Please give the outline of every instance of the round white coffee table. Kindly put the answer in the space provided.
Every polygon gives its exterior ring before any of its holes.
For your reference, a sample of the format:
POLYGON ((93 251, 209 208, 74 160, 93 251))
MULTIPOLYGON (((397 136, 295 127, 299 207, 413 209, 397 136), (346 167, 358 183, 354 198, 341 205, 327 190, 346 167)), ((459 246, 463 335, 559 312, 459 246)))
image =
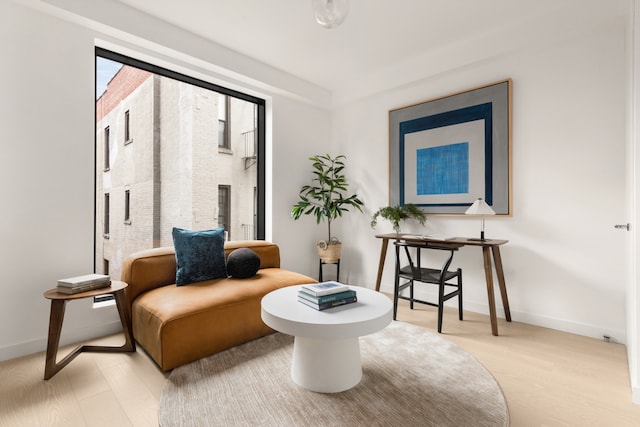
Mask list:
POLYGON ((292 361, 291 374, 295 383, 314 392, 331 393, 344 391, 353 387, 359 383, 362 377, 362 367, 360 355, 359 337, 373 333, 385 328, 392 320, 392 303, 386 296, 370 289, 355 287, 350 287, 357 292, 357 302, 321 311, 316 310, 297 301, 297 293, 301 286, 290 286, 273 291, 263 297, 261 315, 263 321, 272 328, 278 331, 295 337, 292 361))

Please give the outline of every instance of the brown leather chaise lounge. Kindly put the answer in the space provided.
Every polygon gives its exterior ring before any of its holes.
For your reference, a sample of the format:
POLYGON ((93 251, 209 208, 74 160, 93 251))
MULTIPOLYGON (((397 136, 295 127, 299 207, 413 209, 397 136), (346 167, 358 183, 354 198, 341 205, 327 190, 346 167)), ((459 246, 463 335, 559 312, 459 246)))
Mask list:
POLYGON ((164 372, 171 369, 266 335, 275 332, 262 322, 260 305, 262 297, 271 291, 279 288, 317 281, 307 276, 280 268, 280 254, 277 244, 264 241, 226 242, 224 248, 226 258, 234 249, 249 248, 257 254, 260 259, 259 271, 249 278, 223 278, 204 281, 176 287, 176 258, 173 246, 146 250, 132 254, 123 263, 122 280, 129 285, 126 291, 127 299, 131 309, 133 333, 136 340, 164 372))

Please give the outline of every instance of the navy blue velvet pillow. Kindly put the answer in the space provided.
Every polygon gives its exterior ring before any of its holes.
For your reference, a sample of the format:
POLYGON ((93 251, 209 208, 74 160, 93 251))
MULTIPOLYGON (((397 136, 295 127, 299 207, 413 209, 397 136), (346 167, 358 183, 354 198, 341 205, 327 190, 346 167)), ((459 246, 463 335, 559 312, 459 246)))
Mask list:
POLYGON ((227 277, 226 265, 224 249, 224 228, 218 228, 213 230, 197 231, 190 231, 174 227, 172 233, 176 256, 177 267, 176 276, 176 285, 179 286, 201 281, 227 277))
POLYGON ((227 258, 227 272, 231 277, 243 279, 251 277, 255 275, 259 269, 261 261, 258 255, 252 250, 248 248, 239 248, 232 251, 227 258))

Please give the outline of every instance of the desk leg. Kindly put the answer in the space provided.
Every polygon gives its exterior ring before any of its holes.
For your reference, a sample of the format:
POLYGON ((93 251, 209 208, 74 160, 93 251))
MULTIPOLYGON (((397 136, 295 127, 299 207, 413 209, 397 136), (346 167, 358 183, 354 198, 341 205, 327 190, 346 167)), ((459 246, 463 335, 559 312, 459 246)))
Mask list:
POLYGON ((490 317, 492 332, 493 336, 498 336, 498 329, 496 311, 494 291, 493 284, 493 273, 492 268, 490 248, 487 245, 482 247, 483 252, 485 275, 487 288, 490 317))
POLYGON ((502 262, 500 253, 499 246, 493 246, 492 249, 495 266, 502 300, 503 306, 505 313, 505 317, 507 321, 511 322, 511 317, 508 299, 505 280, 504 275, 502 262))
POLYGON ((377 277, 375 290, 379 292, 380 288, 381 282, 386 256, 388 245, 388 239, 384 238, 383 237, 380 255, 379 262, 377 277))

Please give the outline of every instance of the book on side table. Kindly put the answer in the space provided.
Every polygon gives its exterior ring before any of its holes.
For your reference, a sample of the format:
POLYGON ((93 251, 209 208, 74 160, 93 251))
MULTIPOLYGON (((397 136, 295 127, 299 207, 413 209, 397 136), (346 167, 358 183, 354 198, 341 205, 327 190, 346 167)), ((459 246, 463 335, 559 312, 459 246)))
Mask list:
POLYGON ((68 294, 74 294, 102 288, 110 286, 111 283, 110 276, 98 274, 89 274, 87 275, 79 276, 58 280, 56 290, 61 293, 68 294))
POLYGON ((336 293, 348 290, 350 289, 347 285, 334 281, 327 281, 325 282, 301 285, 301 289, 306 292, 317 297, 336 293))
POLYGON ((302 285, 298 293, 298 301, 317 310, 324 310, 330 308, 352 303, 357 302, 357 295, 355 290, 351 290, 349 286, 333 281, 302 285))

